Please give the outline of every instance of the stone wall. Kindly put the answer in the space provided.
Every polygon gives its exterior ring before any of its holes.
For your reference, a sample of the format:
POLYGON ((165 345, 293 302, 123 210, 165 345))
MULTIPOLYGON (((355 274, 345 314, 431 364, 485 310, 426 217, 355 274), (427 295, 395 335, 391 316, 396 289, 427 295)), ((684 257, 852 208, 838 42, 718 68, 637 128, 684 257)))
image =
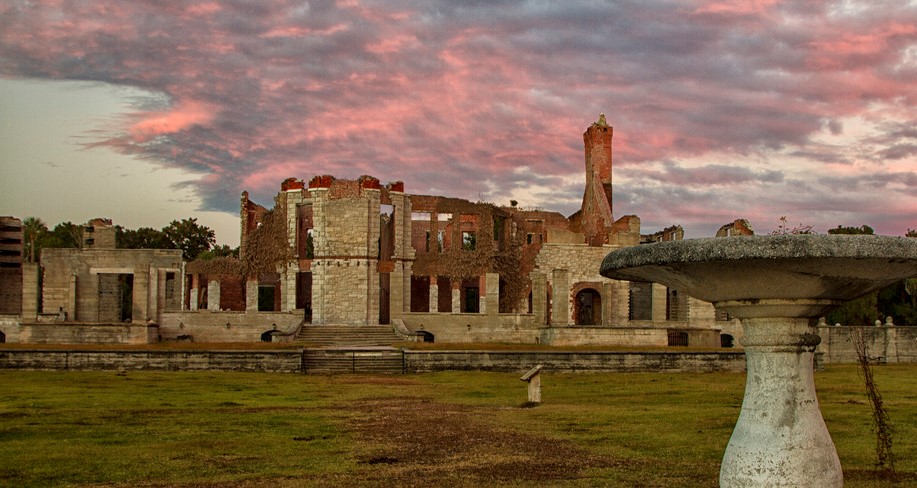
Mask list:
POLYGON ((195 342, 260 342, 262 333, 273 330, 277 330, 293 334, 303 319, 303 312, 299 310, 284 312, 217 312, 201 310, 199 311, 171 312, 164 313, 158 332, 161 340, 189 339, 195 342))
POLYGON ((18 342, 40 344, 143 344, 157 341, 157 329, 156 325, 136 324, 100 324, 78 323, 27 323, 20 326, 20 334, 18 342))
POLYGON ((20 324, 21 320, 20 315, 0 314, 0 334, 2 334, 2 342, 11 343, 16 343, 20 342, 20 324))
POLYGON ((541 343, 559 346, 572 346, 606 344, 633 347, 645 346, 650 347, 667 347, 667 329, 651 328, 623 327, 577 327, 563 327, 547 328, 542 330, 541 343))
POLYGON ((80 351, 0 350, 0 369, 63 370, 114 370, 213 371, 282 372, 294 373, 302 371, 302 350, 276 351, 80 351))
POLYGON ((23 271, 21 267, 11 268, 6 268, 0 267, 0 314, 17 314, 21 313, 22 307, 22 288, 23 271))
MULTIPOLYGON (((576 323, 573 290, 578 289, 578 284, 598 284, 602 286, 592 286, 602 296, 602 325, 625 326, 628 318, 626 314, 628 300, 625 282, 619 282, 605 278, 598 273, 602 261, 607 254, 619 247, 606 245, 599 247, 589 246, 585 244, 568 244, 544 243, 535 261, 536 272, 540 271, 545 273, 555 306, 554 310, 560 311, 561 315, 552 314, 552 325, 567 325, 576 323), (555 283, 554 270, 566 270, 566 283, 555 283), (566 299, 566 307, 557 301, 566 299)), ((540 299, 533 296, 533 300, 540 299)))
POLYGON ((689 352, 638 352, 584 351, 580 352, 488 351, 405 351, 405 365, 408 372, 424 372, 454 370, 473 370, 523 372, 541 363, 545 372, 711 372, 717 371, 740 372, 745 371, 745 354, 740 352, 711 353, 689 352))
POLYGON ((539 343, 541 339, 543 325, 535 324, 535 316, 531 314, 504 314, 494 315, 459 313, 423 313, 414 312, 403 314, 402 319, 409 330, 426 332, 433 335, 435 342, 452 342, 457 343, 482 342, 539 343))
MULTIPOLYGON (((875 326, 863 328, 866 334, 869 357, 877 358, 879 362, 892 363, 910 363, 917 362, 917 326, 875 326)), ((818 331, 822 341, 817 350, 823 354, 824 363, 849 363, 857 361, 857 356, 853 345, 852 334, 859 327, 837 326, 819 326, 818 331)))
MULTIPOLYGON (((404 351, 405 372, 418 373, 449 370, 470 370, 523 372, 538 364, 542 364, 546 372, 709 372, 717 371, 742 372, 745 366, 744 353, 702 353, 670 352, 638 353, 607 352, 487 351, 404 351)), ((281 372, 303 372, 303 350, 267 351, 101 351, 0 350, 0 369, 63 370, 93 370, 234 371, 281 372)))
POLYGON ((113 307, 120 307, 120 300, 99 300, 106 290, 114 293, 114 288, 109 289, 104 285, 115 283, 107 277, 117 280, 117 275, 131 275, 132 291, 130 315, 134 323, 145 323, 150 320, 157 321, 162 310, 177 305, 175 285, 173 281, 173 297, 166 297, 166 273, 171 272, 180 277, 182 263, 181 250, 117 249, 71 249, 49 248, 42 251, 41 265, 44 271, 42 286, 42 313, 65 313, 69 321, 87 322, 111 321, 111 317, 120 315, 113 307))

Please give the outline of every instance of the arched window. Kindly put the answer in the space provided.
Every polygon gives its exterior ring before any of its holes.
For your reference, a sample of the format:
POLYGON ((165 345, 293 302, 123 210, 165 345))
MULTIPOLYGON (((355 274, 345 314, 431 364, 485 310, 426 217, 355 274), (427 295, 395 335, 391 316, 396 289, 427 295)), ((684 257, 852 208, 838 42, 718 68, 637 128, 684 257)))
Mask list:
POLYGON ((600 325, 602 322, 602 316, 601 295, 595 289, 589 288, 585 288, 577 293, 575 300, 575 309, 576 325, 600 325))

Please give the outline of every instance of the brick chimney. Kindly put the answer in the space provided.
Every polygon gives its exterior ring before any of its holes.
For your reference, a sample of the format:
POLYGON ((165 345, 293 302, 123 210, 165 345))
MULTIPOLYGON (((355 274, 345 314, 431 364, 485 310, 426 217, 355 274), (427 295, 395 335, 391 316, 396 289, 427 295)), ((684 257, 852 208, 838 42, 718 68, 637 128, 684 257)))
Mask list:
POLYGON ((607 236, 612 227, 614 221, 612 215, 612 142, 613 128, 608 124, 603 113, 598 120, 589 127, 584 134, 586 177, 586 184, 582 207, 582 228, 587 244, 599 246, 607 242, 607 236))

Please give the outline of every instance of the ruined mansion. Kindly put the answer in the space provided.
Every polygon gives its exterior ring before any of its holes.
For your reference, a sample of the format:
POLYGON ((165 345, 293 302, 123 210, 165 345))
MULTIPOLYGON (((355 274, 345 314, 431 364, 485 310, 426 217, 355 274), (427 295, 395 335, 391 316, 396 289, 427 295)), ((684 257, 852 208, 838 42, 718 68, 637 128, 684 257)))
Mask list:
MULTIPOLYGON (((612 129, 602 117, 585 130, 585 185, 581 208, 573 215, 438 196, 408 194, 402 182, 384 184, 371 175, 352 180, 323 175, 306 180, 290 178, 282 182, 273 207, 261 206, 242 193, 240 257, 183 263, 180 251, 116 249, 112 223, 100 218, 86 225, 81 249, 44 249, 39 264, 21 261, 22 232, 9 217, 3 224, 4 260, 0 269, 0 331, 7 342, 95 342, 138 343, 174 340, 225 342, 303 339, 311 330, 359 326, 363 332, 386 330, 402 339, 442 342, 497 342, 590 345, 731 347, 742 329, 736 322, 716 313, 713 306, 658 284, 609 280, 598 274, 603 256, 620 247, 683 238, 678 225, 653 234, 641 234, 639 217, 630 214, 614 219, 612 202, 612 129), (18 234, 20 258, 14 256, 18 234)), ((744 220, 723 226, 718 236, 752 233, 744 220)))

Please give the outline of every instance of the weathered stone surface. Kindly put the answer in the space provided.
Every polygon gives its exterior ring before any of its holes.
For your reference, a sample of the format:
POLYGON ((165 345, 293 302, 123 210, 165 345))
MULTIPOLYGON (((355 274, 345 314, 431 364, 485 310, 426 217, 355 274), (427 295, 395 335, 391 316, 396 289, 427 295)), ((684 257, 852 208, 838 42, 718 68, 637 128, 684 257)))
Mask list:
POLYGON ((155 370, 178 371, 243 371, 266 372, 300 372, 302 368, 302 350, 276 351, 78 351, 20 350, 0 351, 0 368, 7 369, 64 370, 155 370))
POLYGON ((693 297, 712 302, 764 299, 807 299, 848 300, 917 274, 917 239, 899 237, 844 235, 779 235, 775 236, 743 236, 729 239, 713 238, 663 242, 642 246, 620 249, 607 255, 601 266, 603 275, 615 279, 658 282, 686 292, 693 297))

